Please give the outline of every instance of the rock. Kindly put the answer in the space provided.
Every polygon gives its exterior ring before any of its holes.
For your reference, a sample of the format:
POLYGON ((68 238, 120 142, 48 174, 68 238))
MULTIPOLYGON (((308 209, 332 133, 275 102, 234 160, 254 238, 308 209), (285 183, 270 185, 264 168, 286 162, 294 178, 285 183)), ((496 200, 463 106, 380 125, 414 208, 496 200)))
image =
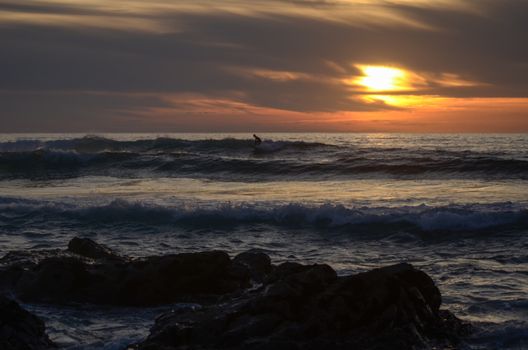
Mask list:
POLYGON ((419 270, 413 269, 411 265, 407 264, 398 264, 384 269, 385 272, 389 274, 393 274, 409 285, 415 286, 426 300, 427 304, 431 307, 433 311, 438 312, 442 301, 440 292, 430 277, 424 272, 419 270))
POLYGON ((177 302, 213 300, 230 293, 249 287, 249 274, 245 269, 243 273, 237 272, 231 259, 225 252, 212 251, 208 252, 178 254, 163 256, 156 256, 133 260, 106 258, 101 260, 89 261, 73 255, 61 255, 45 258, 32 265, 13 265, 0 269, 0 285, 5 290, 13 290, 21 300, 32 302, 64 303, 83 302, 102 304, 137 306, 150 306, 177 302))
POLYGON ((262 282, 263 280, 272 270, 271 260, 268 255, 265 254, 256 250, 249 250, 251 251, 244 252, 237 255, 232 261, 236 264, 241 265, 246 268, 250 275, 251 279, 257 282, 262 282))
POLYGON ((36 301, 55 302, 72 300, 79 301, 79 297, 86 288, 92 281, 92 276, 87 270, 87 266, 80 260, 70 257, 58 257, 54 258, 48 258, 43 260, 33 268, 23 271, 21 275, 14 285, 14 291, 21 300, 28 301, 36 301))
POLYGON ((90 239, 86 238, 82 238, 74 237, 68 244, 68 250, 73 253, 86 257, 93 259, 122 259, 109 248, 104 245, 97 243, 90 239))
POLYGON ((45 333, 45 327, 43 321, 36 316, 23 309, 14 301, 0 295, 0 349, 5 350, 41 350, 55 348, 54 345, 45 333))
POLYGON ((286 262, 277 266, 270 275, 267 282, 271 282, 275 280, 278 280, 292 274, 304 271, 307 267, 304 265, 298 263, 292 262, 286 262))
POLYGON ((254 250, 239 254, 232 260, 226 252, 215 251, 154 256, 137 259, 120 258, 109 249, 89 240, 74 239, 70 242, 68 251, 55 252, 51 251, 39 252, 34 259, 31 254, 9 254, 0 260, 0 287, 14 293, 23 301, 55 303, 59 304, 75 302, 130 306, 149 306, 182 302, 199 303, 202 307, 179 309, 159 317, 146 340, 129 348, 138 350, 157 349, 187 350, 192 349, 337 349, 393 349, 452 348, 470 328, 448 311, 440 309, 442 300, 440 292, 428 275, 408 264, 398 264, 348 276, 338 276, 332 268, 325 264, 305 265, 289 262, 274 266, 266 254, 254 250))
POLYGON ((153 349, 315 349, 414 349, 439 345, 445 348, 455 345, 464 332, 464 324, 449 312, 439 310, 441 298, 438 290, 429 276, 408 264, 399 264, 354 275, 340 277, 327 265, 314 265, 308 266, 292 263, 278 265, 267 278, 265 287, 220 305, 214 305, 197 310, 166 314, 157 320, 148 339, 129 348, 138 350, 153 349))
POLYGON ((249 280, 246 274, 241 276, 232 272, 232 261, 226 253, 217 251, 210 252, 190 253, 179 254, 160 257, 152 257, 142 260, 134 261, 127 265, 119 287, 117 299, 129 305, 161 304, 175 302, 188 298, 195 299, 201 296, 219 296, 233 292, 249 286, 249 280))

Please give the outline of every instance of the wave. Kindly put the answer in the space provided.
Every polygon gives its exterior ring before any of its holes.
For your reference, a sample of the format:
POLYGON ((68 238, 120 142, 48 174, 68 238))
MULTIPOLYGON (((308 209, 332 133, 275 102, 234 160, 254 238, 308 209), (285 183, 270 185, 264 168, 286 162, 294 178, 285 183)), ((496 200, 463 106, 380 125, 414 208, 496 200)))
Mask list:
POLYGON ((108 203, 85 205, 59 202, 26 200, 13 198, 0 198, 0 224, 7 225, 27 220, 26 224, 57 222, 77 223, 83 225, 121 225, 125 223, 143 224, 151 226, 164 225, 182 226, 194 228, 212 227, 226 225, 248 225, 263 224, 293 228, 340 229, 351 231, 362 229, 368 230, 372 229, 390 234, 397 230, 404 230, 422 232, 466 232, 512 228, 528 229, 528 208, 510 203, 455 205, 432 207, 426 205, 397 207, 346 207, 342 205, 326 204, 315 206, 300 203, 280 204, 267 203, 259 204, 242 204, 218 203, 213 206, 188 206, 184 205, 166 206, 140 202, 131 202, 119 199, 108 203))
POLYGON ((292 157, 267 157, 251 156, 239 157, 188 152, 141 153, 129 151, 104 151, 96 153, 82 153, 75 151, 51 150, 40 149, 35 151, 21 152, 0 152, 0 179, 58 179, 94 175, 134 178, 146 176, 151 177, 190 177, 234 181, 286 180, 297 179, 321 179, 337 177, 361 178, 372 175, 405 177, 426 176, 432 178, 447 178, 472 177, 512 179, 528 179, 528 161, 516 159, 502 159, 489 157, 441 159, 404 155, 382 158, 351 156, 345 159, 296 159, 292 157))
MULTIPOLYGON (((123 152, 127 151, 140 153, 144 152, 189 151, 200 151, 205 152, 209 151, 217 153, 228 151, 252 151, 254 143, 253 139, 237 139, 233 138, 215 139, 190 140, 161 137, 156 138, 131 141, 120 141, 97 136, 86 136, 81 138, 65 139, 43 141, 41 140, 21 140, 6 142, 0 142, 0 152, 31 152, 41 150, 50 150, 73 151, 80 153, 115 152, 123 152)), ((272 151, 287 150, 304 150, 318 148, 337 148, 338 146, 323 143, 298 141, 265 141, 265 145, 268 145, 272 151)), ((264 153, 267 147, 263 147, 264 153)))
POLYGON ((55 179, 97 175, 133 178, 146 176, 207 178, 218 180, 248 181, 306 179, 323 179, 335 177, 363 178, 374 174, 378 176, 447 178, 470 177, 513 179, 528 179, 528 159, 522 154, 516 158, 503 152, 494 151, 485 153, 463 150, 430 149, 426 150, 415 148, 362 147, 298 141, 267 141, 255 148, 252 141, 232 138, 218 139, 188 140, 171 138, 160 138, 131 141, 121 141, 94 136, 81 138, 42 141, 38 140, 23 140, 0 143, 0 179, 55 179))

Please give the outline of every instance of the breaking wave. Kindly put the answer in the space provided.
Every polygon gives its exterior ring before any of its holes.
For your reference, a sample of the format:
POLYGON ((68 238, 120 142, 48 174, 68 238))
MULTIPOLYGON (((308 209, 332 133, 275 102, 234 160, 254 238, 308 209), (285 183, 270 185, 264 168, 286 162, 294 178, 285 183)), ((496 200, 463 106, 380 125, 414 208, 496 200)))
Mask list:
POLYGON ((141 223, 154 226, 169 225, 201 228, 222 225, 247 225, 264 224, 284 227, 353 229, 358 228, 379 230, 388 234, 399 228, 412 231, 431 232, 441 231, 452 232, 480 231, 488 229, 528 228, 528 208, 510 203, 455 205, 433 207, 424 205, 397 207, 346 207, 342 205, 327 204, 314 206, 297 203, 281 204, 241 204, 219 203, 212 206, 187 206, 183 205, 167 206, 138 202, 131 202, 120 199, 96 205, 83 205, 59 202, 26 200, 7 197, 0 199, 0 225, 6 225, 26 220, 30 222, 47 222, 66 221, 83 225, 89 224, 116 225, 124 223, 141 223))
MULTIPOLYGON (((237 139, 233 138, 215 139, 190 140, 160 137, 152 139, 137 140, 131 141, 120 141, 97 136, 87 136, 80 138, 42 141, 44 140, 20 140, 0 143, 0 152, 31 152, 41 150, 49 150, 72 151, 83 153, 114 152, 135 152, 139 153, 152 152, 168 152, 185 151, 204 152, 211 151, 216 153, 230 151, 252 151, 254 143, 252 139, 237 139)), ((304 150, 318 148, 337 148, 338 146, 315 142, 291 141, 267 141, 270 151, 275 151, 291 149, 292 150, 304 150)))
POLYGON ((426 149, 412 146, 408 148, 367 147, 345 144, 335 145, 317 142, 289 141, 266 141, 258 147, 253 146, 253 140, 232 138, 191 140, 171 138, 158 138, 130 141, 121 141, 95 136, 81 138, 52 140, 22 140, 0 143, 0 179, 59 179, 86 176, 111 176, 121 178, 156 177, 184 177, 203 178, 226 181, 247 181, 307 179, 323 179, 337 177, 362 178, 376 176, 400 177, 461 178, 528 179, 528 159, 522 153, 518 156, 502 152, 480 152, 464 150, 426 149))
POLYGON ((351 157, 345 161, 332 159, 320 160, 268 157, 238 157, 180 152, 170 153, 144 154, 128 151, 105 151, 97 153, 81 153, 74 151, 48 150, 39 150, 28 152, 8 152, 0 153, 0 179, 59 179, 86 176, 111 176, 121 178, 153 177, 190 177, 230 181, 288 180, 303 179, 320 179, 336 177, 362 178, 368 176, 410 177, 421 175, 431 178, 455 178, 474 177, 485 178, 528 179, 528 161, 512 159, 501 159, 485 157, 469 159, 454 158, 446 159, 436 159, 428 157, 409 157, 405 155, 395 156, 391 158, 351 157))

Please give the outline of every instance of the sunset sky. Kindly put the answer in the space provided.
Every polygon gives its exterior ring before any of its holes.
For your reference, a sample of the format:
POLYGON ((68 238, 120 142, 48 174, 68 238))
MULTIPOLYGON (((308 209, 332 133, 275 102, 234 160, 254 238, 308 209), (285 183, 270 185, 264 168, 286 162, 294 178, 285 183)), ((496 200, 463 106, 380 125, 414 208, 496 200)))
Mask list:
POLYGON ((231 131, 442 132, 528 132, 528 0, 244 0, 112 0, 0 1, 0 132, 174 132, 231 131))

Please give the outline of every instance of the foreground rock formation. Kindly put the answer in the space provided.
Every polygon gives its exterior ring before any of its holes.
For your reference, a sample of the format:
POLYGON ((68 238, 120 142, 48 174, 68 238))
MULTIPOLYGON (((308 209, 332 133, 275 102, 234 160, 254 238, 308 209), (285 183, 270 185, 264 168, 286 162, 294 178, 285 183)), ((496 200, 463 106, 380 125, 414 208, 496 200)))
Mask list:
POLYGON ((81 242, 76 238, 70 242, 68 251, 57 251, 41 252, 36 256, 28 256, 28 252, 11 252, 0 260, 5 267, 0 269, 0 287, 14 292, 21 300, 29 302, 65 303, 78 302, 131 306, 151 306, 184 301, 189 298, 193 300, 214 299, 222 295, 236 291, 249 286, 250 273, 234 264, 226 252, 215 251, 150 257, 141 259, 130 259, 113 255, 109 249, 94 242, 81 242))
POLYGON ((149 337, 144 342, 128 347, 139 350, 164 349, 389 349, 453 348, 468 330, 468 326, 464 324, 448 311, 440 309, 442 296, 429 275, 408 264, 399 264, 349 276, 340 276, 328 265, 303 265, 289 262, 274 266, 267 255, 254 251, 243 253, 232 259, 225 253, 218 251, 180 254, 133 259, 118 256, 109 249, 89 240, 75 239, 70 242, 68 251, 47 251, 35 255, 13 252, 0 259, 0 287, 12 291, 21 299, 34 302, 44 301, 53 303, 84 302, 103 304, 143 306, 182 302, 193 302, 201 305, 165 314, 157 319, 149 337))
POLYGON ((435 347, 442 348, 452 348, 468 327, 448 311, 440 311, 441 296, 431 279, 424 273, 407 264, 396 265, 346 277, 338 277, 328 265, 305 266, 289 263, 276 266, 264 286, 245 295, 220 304, 202 308, 165 314, 157 320, 147 340, 129 348, 142 350, 165 349, 311 349, 407 349, 435 347))
POLYGON ((23 309, 14 301, 9 299, 4 296, 0 295, 0 349, 5 350, 42 350, 54 348, 53 344, 45 333, 45 327, 43 322, 36 316, 23 309))

